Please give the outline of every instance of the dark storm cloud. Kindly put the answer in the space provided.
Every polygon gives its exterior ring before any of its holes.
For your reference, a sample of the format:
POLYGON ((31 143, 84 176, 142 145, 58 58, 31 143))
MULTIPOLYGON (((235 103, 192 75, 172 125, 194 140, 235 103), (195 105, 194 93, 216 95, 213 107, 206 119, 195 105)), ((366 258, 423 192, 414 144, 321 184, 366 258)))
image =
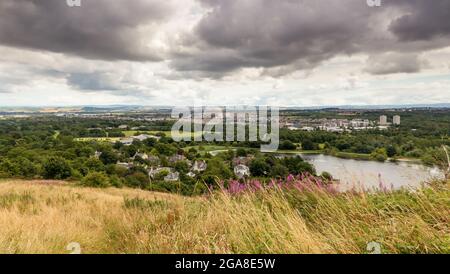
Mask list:
MULTIPOLYGON (((275 1, 267 0, 229 0, 225 1, 213 0, 200 0, 209 11, 200 21, 186 43, 191 49, 190 53, 177 56, 171 64, 176 69, 182 71, 198 71, 211 77, 216 77, 241 68, 252 67, 264 68, 265 73, 277 76, 281 73, 313 68, 322 62, 339 55, 349 55, 362 53, 371 55, 383 52, 405 52, 418 54, 426 50, 449 46, 449 40, 442 39, 447 32, 450 24, 449 7, 450 0, 429 1, 425 0, 384 0, 381 7, 369 7, 365 0, 312 0, 308 1, 282 0, 275 1), (439 41, 432 40, 416 44, 408 40, 430 38, 439 36, 439 41), (385 22, 391 22, 387 28, 385 22)), ((420 63, 405 67, 404 60, 394 59, 403 62, 383 71, 404 72, 420 71, 420 63)), ((369 70, 378 73, 379 69, 369 70)))
POLYGON ((403 0, 396 3, 405 8, 408 12, 408 13, 393 21, 389 29, 400 39, 404 41, 409 41, 426 40, 441 36, 450 36, 450 0, 403 0))
MULTIPOLYGON (((164 55, 148 46, 154 30, 163 30, 162 25, 173 19, 174 5, 161 0, 82 0, 82 7, 68 7, 65 0, 0 0, 0 45, 19 48, 35 49, 74 55, 89 59, 145 61, 167 60, 173 70, 169 77, 218 78, 243 68, 262 68, 263 74, 277 77, 299 70, 309 70, 336 56, 359 54, 378 56, 383 52, 406 53, 414 62, 421 53, 433 49, 450 46, 450 0, 382 0, 382 7, 369 7, 365 0, 198 0, 206 12, 193 29, 186 31, 181 20, 179 28, 185 31, 182 41, 175 39, 164 48, 170 48, 170 55, 164 55)), ((367 67, 366 72, 377 74, 420 71, 423 63, 417 62, 407 65, 404 59, 392 58, 389 69, 381 69, 382 62, 367 67)), ((82 89, 104 89, 106 79, 93 80, 81 74, 69 76, 68 83, 82 89)), ((180 3, 177 8, 184 8, 180 3)))
POLYGON ((366 4, 360 1, 348 1, 354 4, 352 8, 356 12, 349 12, 349 5, 338 1, 294 1, 290 0, 276 1, 265 0, 243 1, 229 0, 231 1, 203 1, 208 8, 213 9, 197 24, 195 35, 200 41, 198 47, 206 47, 207 51, 201 50, 198 54, 175 60, 173 64, 178 70, 201 70, 226 72, 241 67, 274 67, 293 63, 297 60, 301 59, 300 65, 307 67, 314 65, 337 54, 348 54, 357 50, 354 41, 360 37, 368 27, 367 17, 370 11, 366 4))
POLYGON ((162 20, 171 12, 165 1, 141 0, 82 0, 82 7, 68 7, 65 0, 0 0, 0 44, 15 47, 27 48, 72 54, 91 59, 147 61, 152 60, 157 60, 161 58, 143 45, 143 35, 137 31, 140 26, 154 23, 162 20))

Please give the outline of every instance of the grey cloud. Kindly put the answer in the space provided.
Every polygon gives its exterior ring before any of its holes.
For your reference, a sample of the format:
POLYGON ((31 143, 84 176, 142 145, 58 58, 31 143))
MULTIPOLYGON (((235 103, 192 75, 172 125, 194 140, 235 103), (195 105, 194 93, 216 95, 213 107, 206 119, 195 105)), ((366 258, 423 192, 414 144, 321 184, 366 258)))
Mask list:
POLYGON ((427 40, 439 36, 450 36, 450 0, 402 0, 395 3, 407 9, 408 13, 393 21, 390 26, 390 30, 402 41, 408 41, 427 40))
MULTIPOLYGON (((170 66, 182 72, 194 71, 207 77, 217 78, 242 68, 253 67, 264 68, 264 73, 275 77, 298 70, 306 70, 316 67, 324 61, 340 55, 364 54, 375 55, 388 51, 400 53, 405 52, 418 55, 424 51, 449 46, 450 38, 442 37, 447 31, 450 20, 444 21, 450 11, 449 0, 428 1, 424 0, 385 0, 380 8, 369 7, 364 0, 310 0, 306 1, 284 0, 275 1, 267 0, 250 0, 246 1, 232 0, 223 1, 215 0, 200 0, 209 11, 198 23, 194 32, 188 36, 186 44, 191 50, 175 54, 170 66), (429 33, 435 40, 416 42, 406 38, 428 37, 422 33, 429 33), (387 27, 383 25, 385 21, 390 22, 387 27), (417 25, 423 20, 423 28, 417 25), (412 34, 418 26, 417 33, 412 34), (435 11, 438 17, 433 17, 435 11)), ((381 72, 415 71, 419 64, 413 64, 406 68, 402 63, 380 71, 381 72)))
POLYGON ((72 86, 80 90, 98 91, 107 90, 120 90, 121 88, 119 84, 115 83, 114 79, 112 76, 105 73, 96 72, 94 73, 72 73, 68 75, 67 79, 67 83, 72 86))
POLYGON ((363 18, 369 17, 370 11, 366 4, 355 0, 347 1, 353 4, 352 8, 356 12, 349 12, 349 4, 338 1, 295 1, 291 0, 275 1, 265 0, 241 1, 231 0, 229 1, 203 1, 212 11, 203 18, 197 26, 194 35, 201 41, 193 47, 199 47, 199 52, 190 56, 178 58, 172 64, 177 70, 194 70, 220 72, 225 72, 244 67, 276 67, 296 63, 300 68, 311 67, 337 54, 349 54, 358 50, 354 43, 368 27, 369 22, 363 18))
POLYGON ((427 66, 427 62, 421 59, 416 54, 411 54, 385 53, 380 55, 370 57, 367 62, 367 66, 365 71, 371 74, 378 75, 390 74, 401 73, 413 73, 420 72, 421 68, 427 66))
POLYGON ((68 7, 65 0, 1 0, 0 5, 0 44, 13 47, 18 47, 50 51, 71 54, 92 59, 145 61, 160 60, 160 56, 143 45, 147 37, 138 31, 139 27, 156 23, 165 19, 171 11, 170 6, 167 1, 146 0, 82 0, 82 7, 68 7))
MULTIPOLYGON (((64 76, 68 85, 79 91, 88 92, 104 92, 120 96, 129 96, 139 98, 154 98, 155 87, 147 85, 144 90, 143 86, 138 86, 130 82, 124 74, 120 71, 94 71, 92 72, 73 72, 64 76)), ((50 73, 53 75, 57 75, 61 76, 61 74, 57 72, 58 73, 50 73)))

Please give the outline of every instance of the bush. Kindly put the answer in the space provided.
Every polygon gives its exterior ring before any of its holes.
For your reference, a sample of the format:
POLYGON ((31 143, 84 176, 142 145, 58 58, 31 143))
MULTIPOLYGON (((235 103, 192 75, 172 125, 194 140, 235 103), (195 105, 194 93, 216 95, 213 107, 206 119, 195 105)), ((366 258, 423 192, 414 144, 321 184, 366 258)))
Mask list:
POLYGON ((126 177, 126 184, 131 187, 144 188, 149 185, 149 179, 147 175, 140 172, 136 172, 126 177))
POLYGON ((304 161, 301 157, 297 156, 298 157, 288 157, 283 159, 282 162, 283 165, 288 168, 290 174, 297 175, 297 174, 306 173, 315 174, 315 168, 309 163, 304 161))
MULTIPOLYGON (((297 148, 295 144, 288 140, 286 140, 281 143, 279 148, 282 150, 295 150, 297 148)), ((308 147, 308 144, 305 145, 308 147)))
POLYGON ((104 188, 110 186, 110 181, 108 177, 105 173, 101 172, 91 172, 82 180, 82 184, 85 186, 90 187, 104 188))
POLYGON ((386 150, 384 148, 380 148, 378 149, 377 149, 371 153, 371 158, 381 162, 387 161, 388 157, 386 150))
POLYGON ((328 172, 324 171, 323 173, 322 171, 321 177, 326 180, 328 181, 332 181, 333 179, 332 175, 328 172))
POLYGON ((250 164, 249 169, 250 167, 250 172, 253 176, 260 177, 266 176, 269 174, 271 167, 263 160, 265 159, 254 159, 250 164))
POLYGON ((102 152, 99 158, 101 162, 105 165, 111 164, 115 164, 118 160, 117 154, 112 151, 107 150, 102 152))
POLYGON ((58 179, 60 180, 69 178, 72 174, 72 172, 71 168, 69 164, 64 158, 58 157, 51 157, 44 162, 43 169, 43 174, 42 174, 45 179, 58 179))

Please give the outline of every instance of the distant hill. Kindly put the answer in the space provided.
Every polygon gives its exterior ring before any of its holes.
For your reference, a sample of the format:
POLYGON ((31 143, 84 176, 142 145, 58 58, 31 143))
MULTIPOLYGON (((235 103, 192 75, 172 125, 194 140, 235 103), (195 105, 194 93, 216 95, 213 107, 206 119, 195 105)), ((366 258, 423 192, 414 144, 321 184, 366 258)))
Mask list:
MULTIPOLYGON (((153 106, 131 105, 95 105, 91 106, 87 105, 85 106, 64 106, 42 107, 28 107, 30 106, 16 107, 0 106, 0 113, 51 113, 74 112, 87 112, 91 113, 102 112, 111 112, 154 111, 168 111, 174 107, 165 105, 153 106)), ((450 103, 439 103, 437 104, 427 104, 389 105, 352 105, 330 106, 320 106, 298 107, 294 106, 284 107, 280 106, 280 109, 285 110, 315 110, 319 109, 334 110, 340 110, 344 109, 353 110, 367 110, 374 109, 372 110, 385 109, 425 109, 429 108, 434 109, 450 108, 450 103)))

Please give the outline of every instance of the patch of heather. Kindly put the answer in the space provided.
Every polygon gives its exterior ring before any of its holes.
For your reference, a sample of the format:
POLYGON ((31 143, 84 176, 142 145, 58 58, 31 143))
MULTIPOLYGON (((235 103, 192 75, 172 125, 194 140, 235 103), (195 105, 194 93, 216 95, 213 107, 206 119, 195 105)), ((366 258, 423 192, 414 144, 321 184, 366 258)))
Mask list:
POLYGON ((306 191, 314 189, 318 189, 332 193, 336 193, 337 191, 336 187, 332 183, 331 181, 322 178, 308 173, 297 175, 289 175, 283 179, 273 179, 267 182, 263 182, 257 179, 250 179, 242 181, 235 180, 231 180, 226 183, 220 182, 219 184, 222 190, 229 194, 233 195, 250 192, 255 192, 274 189, 289 190, 295 189, 301 191, 306 191))

